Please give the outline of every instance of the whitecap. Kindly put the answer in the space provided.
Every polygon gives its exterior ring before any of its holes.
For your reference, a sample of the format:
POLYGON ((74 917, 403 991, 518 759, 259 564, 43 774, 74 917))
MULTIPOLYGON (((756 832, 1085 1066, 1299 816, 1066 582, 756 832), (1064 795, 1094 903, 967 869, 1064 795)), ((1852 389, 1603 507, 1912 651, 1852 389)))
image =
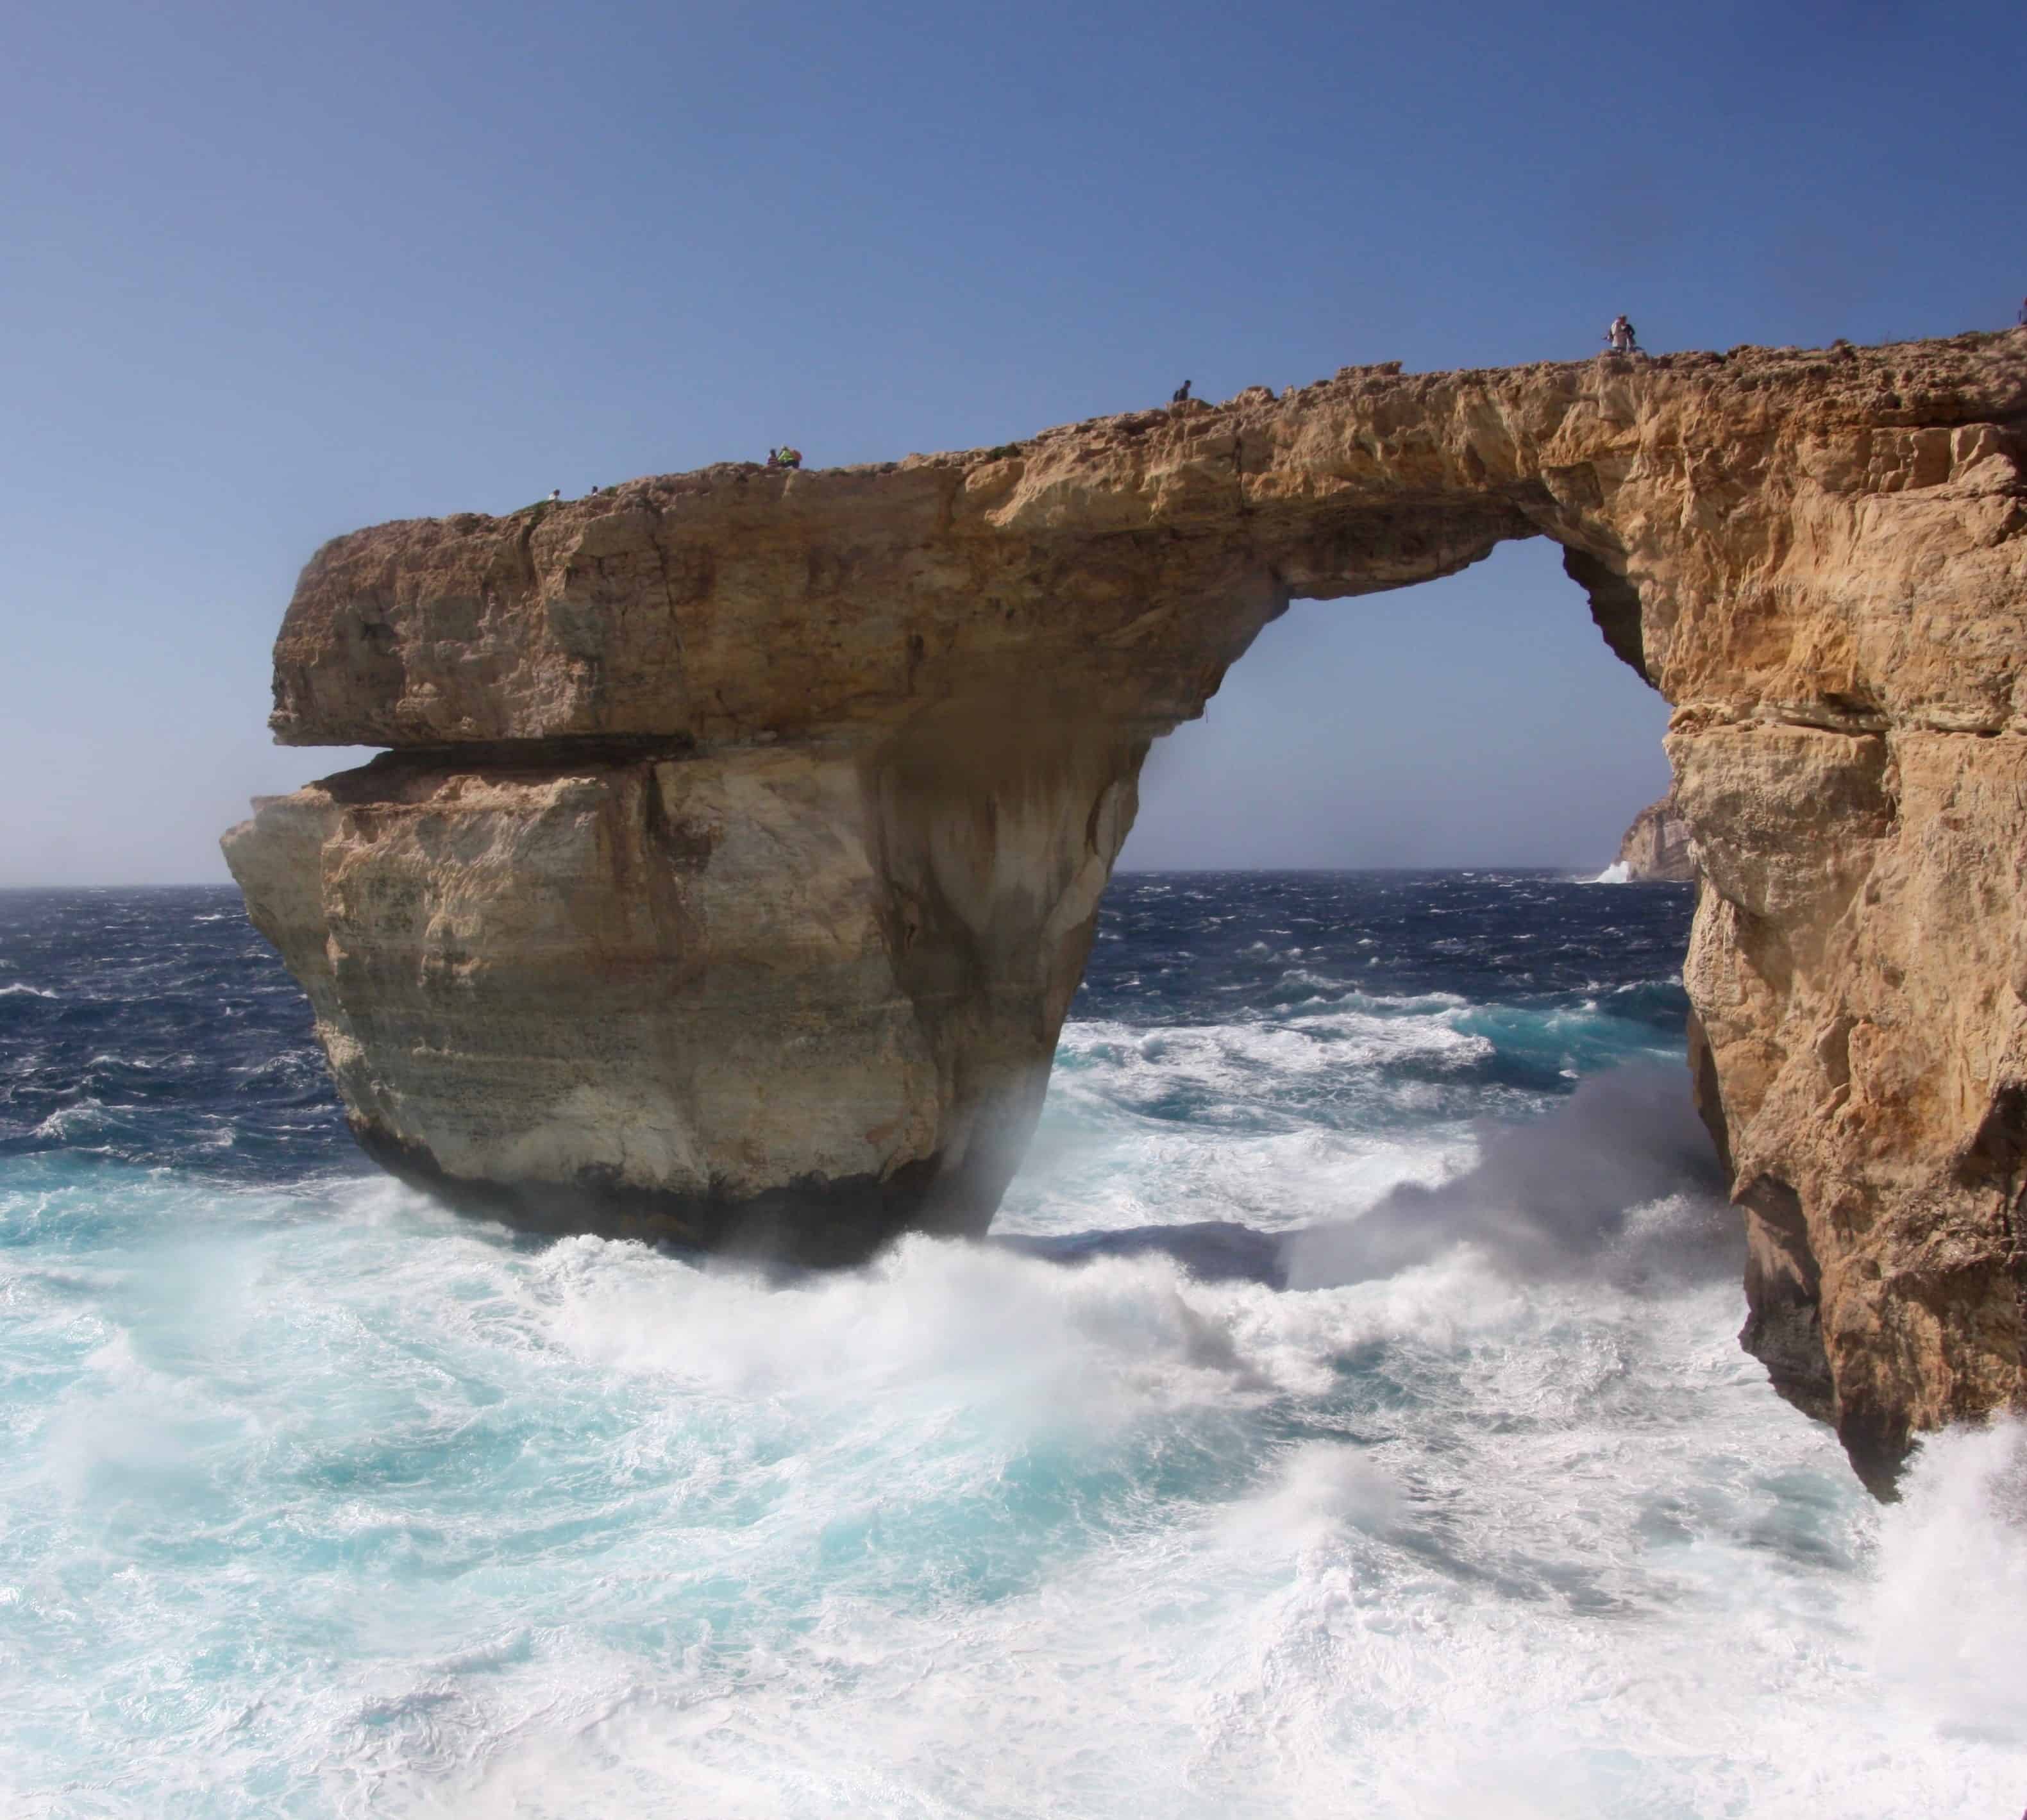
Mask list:
POLYGON ((113 1123, 103 1103, 89 1095, 46 1116, 34 1128, 34 1135, 44 1139, 73 1143, 83 1137, 98 1135, 111 1128, 113 1123))
POLYGON ((1874 1582, 1862 1601, 1861 1619, 1870 1634, 1878 1670, 1912 1709, 1925 1714, 1948 1735, 2010 1741, 2027 1734, 2027 1689, 2018 1672, 2022 1623, 2027 1621, 2027 1423, 2003 1416, 1982 1428, 1960 1427, 1929 1437, 1922 1444, 1904 1476, 1900 1502, 1881 1513, 1874 1582))

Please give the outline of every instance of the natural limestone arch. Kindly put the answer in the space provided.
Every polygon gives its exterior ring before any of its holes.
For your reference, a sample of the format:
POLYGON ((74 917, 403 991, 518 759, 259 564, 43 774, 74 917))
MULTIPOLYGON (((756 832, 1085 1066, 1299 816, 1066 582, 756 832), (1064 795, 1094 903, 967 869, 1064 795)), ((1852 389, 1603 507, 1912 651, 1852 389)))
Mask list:
POLYGON ((1421 376, 1363 367, 1298 390, 1072 425, 1002 449, 788 474, 741 464, 636 482, 564 507, 387 525, 328 545, 307 569, 275 648, 275 733, 285 744, 384 744, 376 763, 264 804, 225 844, 253 916, 305 985, 356 1132, 403 1173, 523 1217, 851 1257, 901 1227, 982 1231, 1028 1137, 1149 740, 1199 713, 1228 666, 1289 600, 1377 593, 1455 572, 1511 537, 1551 537, 1610 644, 1672 704, 1668 751, 1705 880, 1687 968, 1698 1094, 1747 1213, 1752 1342, 1788 1395, 1836 1423, 1862 1472, 1883 1489, 1914 1431, 2021 1400, 2027 1175, 2027 337, 1988 336, 1877 349, 1751 350, 1421 376))

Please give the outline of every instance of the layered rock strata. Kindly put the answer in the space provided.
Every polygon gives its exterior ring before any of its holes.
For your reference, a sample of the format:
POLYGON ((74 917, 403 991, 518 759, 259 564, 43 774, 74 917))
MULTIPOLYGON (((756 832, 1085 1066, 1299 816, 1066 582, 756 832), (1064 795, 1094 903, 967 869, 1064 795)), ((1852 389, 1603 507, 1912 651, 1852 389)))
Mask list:
POLYGON ((904 1226, 982 1231, 1028 1135, 1148 742, 1200 711, 1230 663, 1290 600, 1369 595, 1453 572, 1510 537, 1553 537, 1611 647, 1674 705, 1667 750, 1705 882, 1687 967, 1699 1100, 1730 1168, 1750 1236, 1748 1339, 1790 1397, 1836 1423, 1862 1473, 1884 1489, 1913 1432, 2021 1400, 2027 1190, 2027 337, 1973 337, 1874 349, 1751 350, 1427 375, 1358 367, 1301 389, 1066 426, 1014 446, 827 472, 722 466, 518 515, 397 522, 337 540, 308 567, 275 650, 277 737, 393 748, 374 765, 263 804, 225 843, 253 915, 305 985, 356 1132, 404 1173, 528 1217, 845 1258, 904 1226))
POLYGON ((1626 882, 1693 883, 1697 875, 1690 830, 1671 795, 1642 810, 1627 829, 1619 845, 1612 869, 1614 875, 1626 882))

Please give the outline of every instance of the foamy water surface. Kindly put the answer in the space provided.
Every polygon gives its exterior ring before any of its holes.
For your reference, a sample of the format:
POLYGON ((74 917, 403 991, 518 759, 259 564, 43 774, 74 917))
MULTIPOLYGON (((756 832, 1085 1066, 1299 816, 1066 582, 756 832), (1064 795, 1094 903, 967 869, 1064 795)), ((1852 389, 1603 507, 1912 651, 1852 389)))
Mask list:
POLYGON ((2017 1668, 2027 1592, 2027 1439, 2010 1425, 1932 1441, 1891 1510, 1863 1496, 1828 1434, 1782 1405, 1733 1339, 1742 1312, 1728 1225, 1689 1186, 1601 1221, 1593 1253, 1538 1272, 1468 1235, 1387 1276, 1298 1291, 1212 1268, 1211 1223, 1273 1256, 1281 1235, 1348 1220, 1498 1154, 1482 1121, 1553 1120, 1612 1067, 1677 1054, 1682 894, 1508 877, 1397 881, 1123 880, 1061 1057, 1039 1142, 999 1228, 1030 1248, 910 1241, 866 1272, 783 1280, 594 1239, 539 1245, 452 1215, 367 1172, 345 1149, 292 992, 222 893, 0 898, 0 1811, 27 1815, 1025 1816, 2015 1816, 2027 1798, 2027 1691, 2017 1668))

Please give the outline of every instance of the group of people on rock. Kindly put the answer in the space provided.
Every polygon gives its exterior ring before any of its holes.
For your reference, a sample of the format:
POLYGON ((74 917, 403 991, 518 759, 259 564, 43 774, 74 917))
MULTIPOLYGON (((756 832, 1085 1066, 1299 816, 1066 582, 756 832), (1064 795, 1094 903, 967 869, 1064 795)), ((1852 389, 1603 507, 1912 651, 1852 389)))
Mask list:
MULTIPOLYGON (((1639 348, 1634 325, 1623 312, 1614 317, 1603 337, 1612 353, 1624 355, 1644 354, 1644 351, 1639 348)), ((1192 380, 1186 378, 1171 394, 1171 406, 1191 402, 1192 380)), ((2020 317, 2023 324, 2027 324, 2027 301, 2024 301, 2020 317)))
MULTIPOLYGON (((1639 346, 1633 323, 1623 312, 1613 317, 1603 338, 1612 353, 1623 355, 1644 354, 1639 346)), ((788 445, 770 449, 765 465, 767 468, 800 469, 803 459, 802 451, 788 445)), ((1192 380, 1186 378, 1171 395, 1172 405, 1191 402, 1192 380)), ((2027 298, 2023 298, 2018 316, 2018 325, 2027 328, 2027 298)), ((561 501, 560 489, 552 489, 548 497, 551 504, 561 501)), ((595 496, 604 489, 593 486, 590 493, 595 496)))

